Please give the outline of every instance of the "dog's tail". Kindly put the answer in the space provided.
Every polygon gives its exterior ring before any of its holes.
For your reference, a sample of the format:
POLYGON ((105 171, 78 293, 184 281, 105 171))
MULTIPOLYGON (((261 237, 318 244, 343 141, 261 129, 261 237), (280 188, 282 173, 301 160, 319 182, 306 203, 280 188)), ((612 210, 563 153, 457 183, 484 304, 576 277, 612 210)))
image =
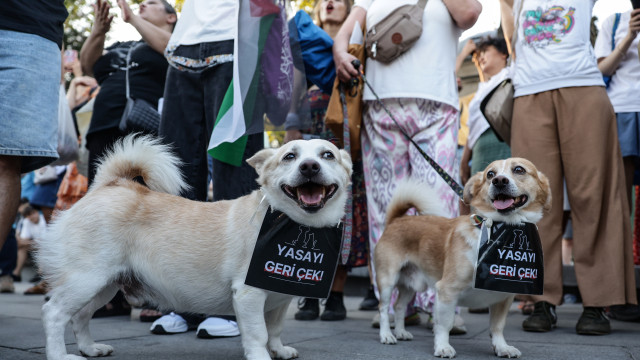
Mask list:
POLYGON ((172 153, 169 146, 161 143, 160 139, 149 135, 131 134, 116 142, 111 150, 100 160, 94 181, 89 191, 109 184, 119 179, 133 180, 138 178, 151 190, 177 195, 189 187, 185 181, 179 167, 181 160, 172 153))
POLYGON ((432 187, 427 184, 419 182, 414 179, 409 179, 399 183, 391 200, 388 207, 385 224, 388 225, 395 219, 404 216, 411 208, 415 208, 419 215, 426 215, 447 216, 436 192, 432 187))

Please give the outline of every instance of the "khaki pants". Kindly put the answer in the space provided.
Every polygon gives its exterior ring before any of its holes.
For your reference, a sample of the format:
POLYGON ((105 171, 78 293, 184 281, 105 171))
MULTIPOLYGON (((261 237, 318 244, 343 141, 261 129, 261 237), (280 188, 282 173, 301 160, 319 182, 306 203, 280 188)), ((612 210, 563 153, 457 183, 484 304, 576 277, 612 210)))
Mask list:
POLYGON ((561 249, 563 200, 563 176, 566 180, 574 230, 573 251, 576 275, 584 306, 605 306, 629 303, 636 303, 636 297, 629 212, 626 196, 623 165, 617 135, 615 115, 604 87, 574 87, 558 89, 516 98, 514 105, 514 114, 511 143, 513 156, 528 158, 549 178, 553 197, 551 212, 545 215, 538 225, 544 253, 545 278, 544 295, 533 297, 534 302, 543 300, 557 305, 562 302, 562 276, 561 249))

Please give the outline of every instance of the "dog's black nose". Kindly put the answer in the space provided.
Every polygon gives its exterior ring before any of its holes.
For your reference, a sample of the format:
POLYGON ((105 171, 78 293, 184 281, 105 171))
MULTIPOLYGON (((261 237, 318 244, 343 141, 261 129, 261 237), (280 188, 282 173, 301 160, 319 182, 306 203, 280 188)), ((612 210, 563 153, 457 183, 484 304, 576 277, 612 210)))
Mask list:
POLYGON ((509 184, 509 180, 507 177, 503 176, 496 176, 496 177, 492 179, 492 183, 495 187, 502 188, 509 184))
POLYGON ((300 173, 304 176, 308 178, 310 178, 316 175, 320 170, 320 164, 317 162, 313 160, 306 160, 300 164, 299 169, 300 173))

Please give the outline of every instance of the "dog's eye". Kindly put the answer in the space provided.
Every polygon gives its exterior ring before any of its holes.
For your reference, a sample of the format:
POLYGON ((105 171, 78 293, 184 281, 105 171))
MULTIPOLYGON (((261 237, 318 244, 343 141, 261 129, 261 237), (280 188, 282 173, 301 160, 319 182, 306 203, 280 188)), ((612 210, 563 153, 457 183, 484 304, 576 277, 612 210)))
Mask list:
POLYGON ((489 180, 493 178, 494 176, 495 178, 495 172, 493 171, 488 171, 487 174, 487 179, 489 179, 489 180))
POLYGON ((513 170, 514 173, 517 174, 525 174, 526 172, 526 170, 521 166, 516 166, 513 170))
POLYGON ((322 158, 325 159, 330 160, 335 158, 334 154, 330 151, 327 151, 322 154, 322 158))
POLYGON ((295 158, 296 157, 294 153, 287 153, 283 158, 283 160, 294 160, 295 158))

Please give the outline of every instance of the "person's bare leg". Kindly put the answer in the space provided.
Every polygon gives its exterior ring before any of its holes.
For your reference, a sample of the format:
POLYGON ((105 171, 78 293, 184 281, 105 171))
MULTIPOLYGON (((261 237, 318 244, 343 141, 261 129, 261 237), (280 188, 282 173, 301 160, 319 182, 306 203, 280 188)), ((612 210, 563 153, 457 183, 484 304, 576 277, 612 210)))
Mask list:
POLYGON ((41 207, 40 209, 42 213, 46 223, 49 224, 51 221, 52 214, 54 209, 49 207, 41 207))
POLYGON ((21 272, 23 268, 28 256, 28 252, 30 248, 30 245, 26 243, 22 240, 18 240, 18 248, 17 255, 16 266, 13 272, 14 276, 21 276, 21 272))
POLYGON ((4 245, 12 224, 16 217, 19 201, 21 188, 20 175, 21 162, 19 157, 7 156, 0 155, 0 249, 4 245))
POLYGON ((338 265, 334 278, 334 280, 332 286, 331 291, 339 292, 343 292, 347 277, 347 271, 346 267, 342 265, 338 265))

